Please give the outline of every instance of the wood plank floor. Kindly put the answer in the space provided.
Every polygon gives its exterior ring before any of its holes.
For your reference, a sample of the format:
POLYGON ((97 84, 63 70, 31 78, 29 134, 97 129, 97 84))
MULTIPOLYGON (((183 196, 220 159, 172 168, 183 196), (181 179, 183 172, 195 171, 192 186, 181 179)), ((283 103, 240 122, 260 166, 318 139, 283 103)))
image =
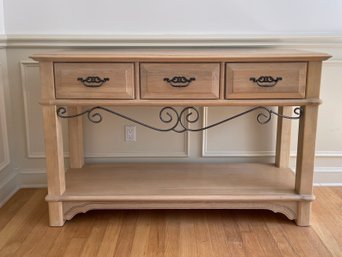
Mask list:
POLYGON ((91 211, 86 214, 80 214, 60 228, 54 228, 48 227, 48 212, 47 205, 44 200, 46 189, 23 189, 17 192, 0 210, 0 257, 27 256, 37 257, 41 256, 100 257, 114 256, 131 257, 147 256, 188 257, 239 257, 268 256, 272 257, 283 256, 304 256, 317 257, 342 256, 342 187, 316 187, 315 192, 317 198, 313 206, 313 223, 311 227, 297 227, 293 222, 288 220, 281 214, 275 214, 269 211, 255 210, 187 210, 109 211, 91 211))

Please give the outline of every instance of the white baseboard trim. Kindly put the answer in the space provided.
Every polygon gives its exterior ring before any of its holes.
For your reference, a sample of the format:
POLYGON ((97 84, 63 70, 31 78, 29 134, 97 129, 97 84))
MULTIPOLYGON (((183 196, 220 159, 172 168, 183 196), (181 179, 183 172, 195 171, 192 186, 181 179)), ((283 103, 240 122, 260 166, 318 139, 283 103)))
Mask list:
POLYGON ((20 189, 31 188, 47 188, 47 184, 46 183, 44 184, 38 184, 24 185, 20 186, 19 190, 20 189))
POLYGON ((340 167, 329 167, 325 168, 319 167, 315 169, 314 180, 315 184, 318 184, 322 186, 342 186, 342 168, 340 167))
POLYGON ((0 208, 17 192, 20 188, 21 187, 17 185, 17 177, 14 173, 14 175, 10 174, 12 175, 8 176, 0 186, 0 208))
POLYGON ((20 187, 17 186, 14 188, 1 199, 0 204, 0 208, 4 206, 11 197, 19 190, 20 190, 20 187))
POLYGON ((315 167, 315 173, 321 173, 325 174, 330 173, 341 173, 342 175, 342 167, 315 167))
POLYGON ((340 183, 314 183, 314 186, 317 187, 323 186, 332 187, 340 187, 342 186, 342 182, 340 183))
POLYGON ((37 188, 46 187, 47 185, 47 178, 45 170, 37 169, 38 170, 31 169, 29 170, 22 170, 18 175, 18 180, 20 188, 37 188))

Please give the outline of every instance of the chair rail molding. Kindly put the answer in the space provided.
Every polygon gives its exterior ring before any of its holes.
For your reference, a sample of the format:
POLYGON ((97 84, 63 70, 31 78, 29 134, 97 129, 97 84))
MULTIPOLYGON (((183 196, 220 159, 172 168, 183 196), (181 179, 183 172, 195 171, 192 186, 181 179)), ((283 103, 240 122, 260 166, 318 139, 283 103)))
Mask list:
POLYGON ((213 34, 193 35, 176 34, 170 35, 84 35, 80 34, 76 35, 58 35, 60 34, 50 35, 11 34, 0 38, 0 47, 15 48, 68 47, 150 47, 148 46, 161 47, 201 47, 205 46, 218 47, 230 46, 251 47, 317 47, 342 48, 342 35, 308 35, 304 36, 300 35, 218 35, 213 34))

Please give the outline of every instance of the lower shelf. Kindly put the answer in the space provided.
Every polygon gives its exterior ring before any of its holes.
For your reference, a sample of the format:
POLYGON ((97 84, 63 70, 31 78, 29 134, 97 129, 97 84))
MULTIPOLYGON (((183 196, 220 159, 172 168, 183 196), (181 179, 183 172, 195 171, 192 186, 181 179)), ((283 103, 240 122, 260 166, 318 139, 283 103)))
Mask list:
POLYGON ((295 176, 290 168, 278 168, 271 164, 143 164, 139 164, 87 165, 80 169, 70 169, 66 174, 66 190, 63 195, 59 196, 48 195, 45 200, 53 202, 63 202, 65 219, 70 219, 79 212, 85 212, 91 209, 147 209, 170 208, 222 208, 267 209, 283 213, 291 219, 296 218, 297 201, 313 201, 313 195, 300 195, 295 192, 295 176))

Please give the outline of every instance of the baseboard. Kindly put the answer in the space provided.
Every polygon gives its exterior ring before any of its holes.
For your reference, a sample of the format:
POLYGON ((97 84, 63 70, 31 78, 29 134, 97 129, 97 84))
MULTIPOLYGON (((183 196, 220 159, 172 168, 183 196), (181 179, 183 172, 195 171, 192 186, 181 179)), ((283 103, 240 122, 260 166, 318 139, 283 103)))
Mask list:
POLYGON ((314 183, 314 187, 342 187, 342 183, 314 183))
POLYGON ((4 179, 4 181, 0 186, 0 209, 21 187, 17 185, 17 177, 14 173, 13 175, 9 175, 8 177, 4 179))
POLYGON ((47 178, 45 170, 29 170, 25 169, 27 170, 23 170, 18 174, 18 178, 17 180, 20 187, 21 188, 37 188, 46 187, 47 185, 47 178))
POLYGON ((332 168, 330 167, 325 169, 320 167, 315 171, 314 179, 314 183, 321 186, 342 186, 342 168, 340 167, 332 168))

